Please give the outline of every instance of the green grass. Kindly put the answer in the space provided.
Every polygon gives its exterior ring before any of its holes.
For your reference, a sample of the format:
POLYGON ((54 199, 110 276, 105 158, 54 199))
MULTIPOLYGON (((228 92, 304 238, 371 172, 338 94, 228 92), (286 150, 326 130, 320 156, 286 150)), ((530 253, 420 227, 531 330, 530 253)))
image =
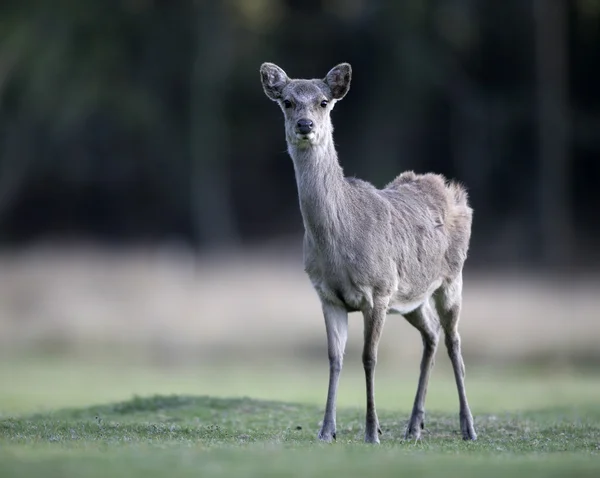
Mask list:
POLYGON ((591 407, 583 409, 557 408, 535 412, 478 415, 476 421, 480 439, 472 444, 459 439, 457 418, 453 415, 434 413, 429 414, 425 438, 421 442, 405 441, 402 437, 405 417, 388 411, 379 413, 384 432, 381 446, 375 447, 363 444, 363 412, 357 409, 339 410, 338 441, 332 445, 318 443, 315 439, 317 421, 322 411, 317 406, 247 399, 175 396, 136 397, 124 402, 0 420, 0 476, 257 476, 328 476, 335 474, 346 476, 397 476, 401 472, 413 472, 420 476, 431 474, 482 476, 501 476, 518 471, 521 476, 567 476, 576 472, 579 476, 596 476, 600 469, 600 409, 591 407))
POLYGON ((349 361, 341 381, 337 443, 323 445, 315 439, 322 413, 327 371, 321 367, 305 366, 274 368, 256 367, 246 364, 243 369, 218 369, 208 366, 191 369, 161 369, 59 361, 7 362, 0 366, 0 476, 88 477, 221 476, 225 477, 336 476, 444 476, 504 477, 600 476, 600 381, 597 376, 568 373, 545 374, 478 369, 468 375, 467 384, 479 439, 476 443, 460 440, 455 386, 449 373, 442 365, 435 371, 429 391, 426 433, 420 442, 402 440, 416 384, 416 373, 397 372, 393 365, 382 365, 378 378, 378 408, 383 431, 381 446, 364 445, 364 390, 360 366, 349 361))

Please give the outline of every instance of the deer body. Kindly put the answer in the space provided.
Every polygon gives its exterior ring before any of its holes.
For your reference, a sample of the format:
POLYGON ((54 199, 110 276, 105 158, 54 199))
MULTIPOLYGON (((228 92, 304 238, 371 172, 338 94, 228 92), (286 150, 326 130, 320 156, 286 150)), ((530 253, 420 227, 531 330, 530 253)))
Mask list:
POLYGON ((304 247, 305 269, 321 301, 327 333, 330 373, 328 396, 320 439, 330 441, 336 437, 336 396, 347 336, 347 313, 355 311, 363 312, 365 328, 365 342, 363 353, 367 392, 366 442, 379 442, 380 429, 374 402, 374 376, 378 345, 387 313, 400 313, 421 332, 424 348, 419 385, 406 435, 418 438, 424 425, 424 405, 428 379, 439 337, 440 326, 444 329, 449 354, 453 365, 459 393, 461 428, 464 439, 476 439, 464 388, 464 368, 457 329, 462 289, 462 269, 468 250, 472 212, 467 203, 466 192, 460 187, 435 174, 417 175, 411 172, 403 173, 381 190, 364 181, 344 177, 333 142, 333 129, 329 114, 335 102, 343 98, 349 89, 351 70, 348 64, 337 65, 323 80, 292 80, 276 65, 266 63, 261 66, 261 78, 266 95, 280 104, 285 116, 287 149, 293 161, 298 188, 299 202, 305 228, 304 247), (439 316, 433 311, 432 302, 439 316))

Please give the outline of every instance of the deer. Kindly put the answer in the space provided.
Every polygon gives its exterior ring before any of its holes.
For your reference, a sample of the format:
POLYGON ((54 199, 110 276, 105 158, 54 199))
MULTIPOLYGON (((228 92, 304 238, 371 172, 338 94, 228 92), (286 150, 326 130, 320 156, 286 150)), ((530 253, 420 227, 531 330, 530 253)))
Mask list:
POLYGON ((458 392, 460 426, 463 440, 477 439, 465 389, 465 369, 458 326, 462 302, 462 271, 470 243, 472 212, 466 191, 460 184, 433 173, 419 174, 409 171, 402 173, 382 189, 360 179, 345 176, 334 145, 331 115, 334 105, 348 94, 352 75, 351 65, 343 62, 331 69, 323 79, 290 79, 284 70, 272 63, 265 62, 260 67, 262 87, 267 97, 278 104, 283 112, 287 150, 293 163, 304 230, 303 248, 304 268, 319 299, 325 323, 329 364, 329 380, 324 417, 317 439, 327 442, 336 441, 336 411, 337 393, 348 334, 348 313, 361 311, 364 321, 364 345, 362 355, 366 384, 365 442, 378 444, 381 431, 375 404, 375 375, 380 337, 388 314, 400 314, 421 333, 423 347, 417 391, 403 438, 419 440, 425 425, 425 402, 428 384, 442 329, 458 392))

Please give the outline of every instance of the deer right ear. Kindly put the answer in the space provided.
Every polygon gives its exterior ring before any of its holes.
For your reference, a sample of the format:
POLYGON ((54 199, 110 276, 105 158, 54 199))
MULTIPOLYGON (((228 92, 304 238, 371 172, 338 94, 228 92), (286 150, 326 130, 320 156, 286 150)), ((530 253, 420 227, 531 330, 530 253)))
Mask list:
POLYGON ((267 97, 274 101, 281 99, 282 91, 289 81, 288 77, 284 70, 272 63, 263 63, 260 68, 261 79, 264 91, 267 97))

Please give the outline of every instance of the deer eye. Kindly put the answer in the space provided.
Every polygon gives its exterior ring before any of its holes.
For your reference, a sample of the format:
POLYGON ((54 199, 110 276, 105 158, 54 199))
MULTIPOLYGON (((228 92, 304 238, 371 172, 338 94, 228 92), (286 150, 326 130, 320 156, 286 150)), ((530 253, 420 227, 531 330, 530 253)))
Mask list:
POLYGON ((286 109, 291 107, 292 105, 291 101, 287 100, 285 100, 284 99, 283 104, 286 109))
POLYGON ((326 100, 322 100, 320 104, 320 105, 322 108, 326 108, 329 102, 326 100))

